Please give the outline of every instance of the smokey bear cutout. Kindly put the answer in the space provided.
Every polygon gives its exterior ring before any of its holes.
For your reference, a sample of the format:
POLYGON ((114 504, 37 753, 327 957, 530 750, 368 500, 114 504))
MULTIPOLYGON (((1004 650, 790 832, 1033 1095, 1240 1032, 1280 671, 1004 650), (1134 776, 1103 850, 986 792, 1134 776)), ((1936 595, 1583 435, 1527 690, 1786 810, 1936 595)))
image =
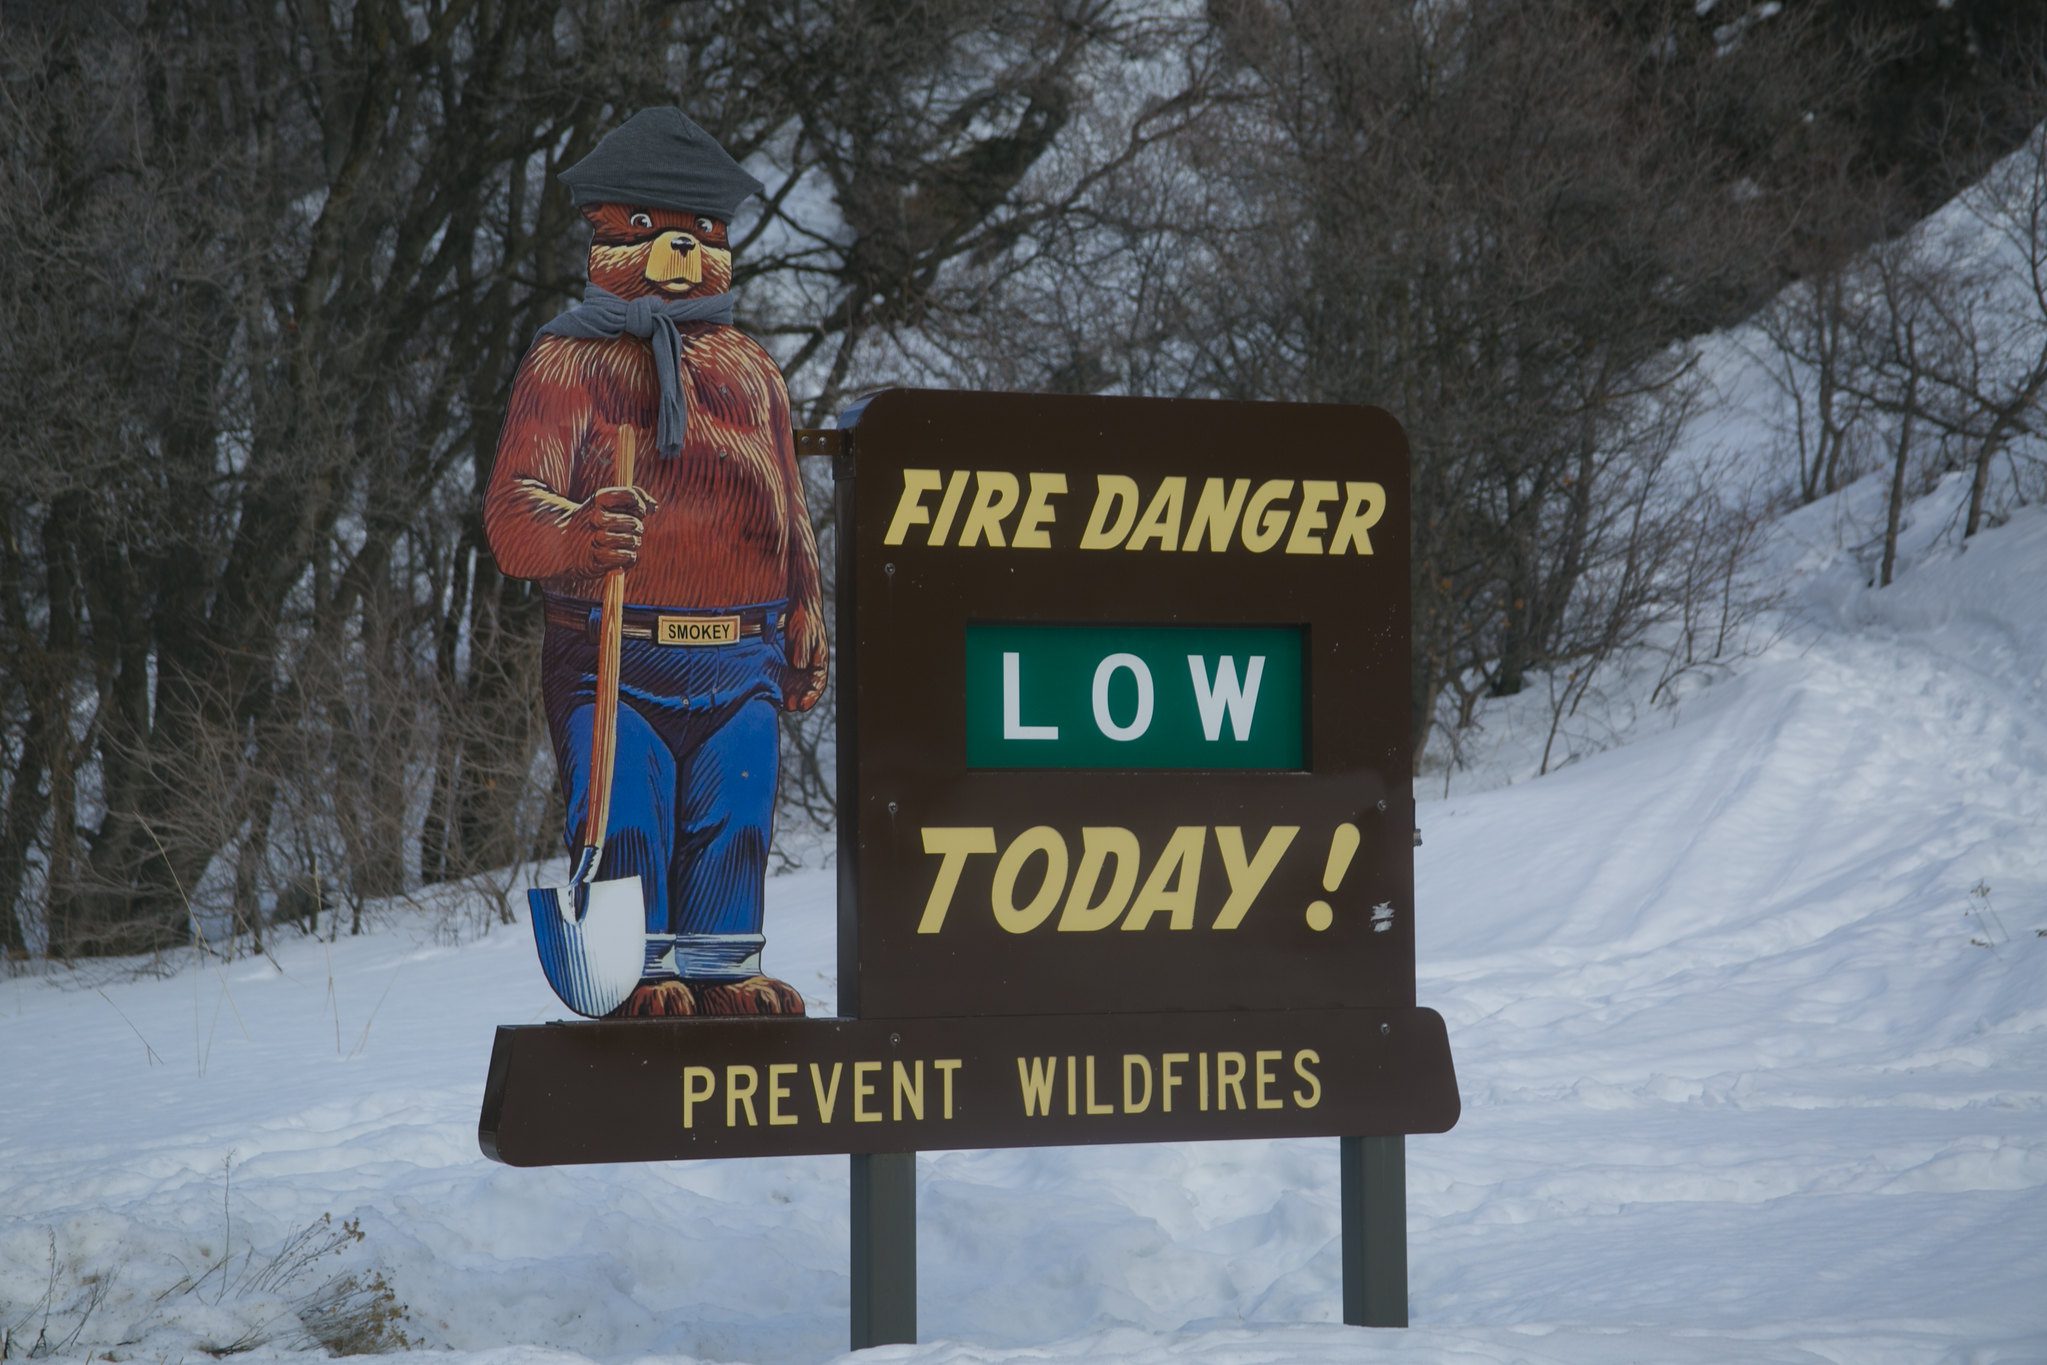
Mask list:
POLYGON ((764 884, 778 779, 778 712, 809 710, 824 691, 828 668, 816 544, 803 496, 784 381, 771 356, 732 325, 730 219, 762 187, 678 109, 636 113, 561 177, 592 230, 585 300, 542 327, 517 373, 484 503, 486 535, 502 572, 538 583, 546 599, 541 688, 574 850, 604 769, 611 770, 598 880, 638 877, 645 910, 645 969, 618 1016, 802 1014, 802 995, 762 971, 764 884), (600 736, 600 609, 611 574, 621 577, 614 751, 592 755, 600 736))

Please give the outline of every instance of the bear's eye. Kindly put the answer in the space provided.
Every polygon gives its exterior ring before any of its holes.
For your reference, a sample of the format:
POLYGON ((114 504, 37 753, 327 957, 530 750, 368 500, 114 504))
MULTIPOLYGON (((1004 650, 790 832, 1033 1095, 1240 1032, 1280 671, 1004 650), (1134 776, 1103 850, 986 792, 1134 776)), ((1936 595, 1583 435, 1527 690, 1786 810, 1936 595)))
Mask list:
POLYGON ((653 226, 650 215, 643 213, 635 213, 630 216, 629 225, 638 228, 649 228, 653 226))
POLYGON ((708 235, 714 232, 716 225, 713 220, 700 216, 695 219, 695 225, 699 233, 708 235))

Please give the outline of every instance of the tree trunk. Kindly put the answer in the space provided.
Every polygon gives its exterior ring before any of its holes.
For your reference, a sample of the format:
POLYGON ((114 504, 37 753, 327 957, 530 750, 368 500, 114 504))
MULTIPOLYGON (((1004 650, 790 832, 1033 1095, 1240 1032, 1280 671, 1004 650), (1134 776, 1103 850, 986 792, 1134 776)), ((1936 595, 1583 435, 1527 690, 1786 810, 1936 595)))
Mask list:
POLYGON ((12 775, 4 810, 0 812, 0 957, 27 955, 25 918, 29 907, 22 894, 29 852, 48 805, 41 790, 46 765, 44 728, 40 714, 32 710, 26 725, 20 762, 12 775))
POLYGON ((232 898, 232 916, 235 927, 249 933, 251 951, 260 955, 264 950, 263 932, 265 920, 261 898, 276 785, 274 780, 264 779, 253 783, 246 806, 249 813, 247 832, 238 848, 232 898))
POLYGON ((1887 520, 1879 582, 1879 587, 1888 587, 1892 581, 1912 437, 1913 419, 1919 380, 1918 367, 1912 344, 1914 330, 1908 325, 1905 334, 1909 370, 1891 479, 1887 520))
POLYGON ((2047 361, 2036 365, 2027 382, 2008 404, 1998 411, 1991 430, 1979 447, 1973 467, 1969 502, 1964 531, 1964 539, 1972 537, 1980 530, 1990 467, 1996 455, 2003 449, 2019 426, 2021 418, 2038 400, 2043 388, 2047 388, 2047 361))
POLYGON ((479 559, 474 601, 480 606, 471 638, 471 676, 451 721, 459 732, 459 755, 455 774, 452 872, 461 876, 523 859, 528 848, 518 815, 528 793, 527 774, 540 736, 535 733, 537 672, 533 659, 540 599, 527 585, 501 577, 487 557, 479 559))

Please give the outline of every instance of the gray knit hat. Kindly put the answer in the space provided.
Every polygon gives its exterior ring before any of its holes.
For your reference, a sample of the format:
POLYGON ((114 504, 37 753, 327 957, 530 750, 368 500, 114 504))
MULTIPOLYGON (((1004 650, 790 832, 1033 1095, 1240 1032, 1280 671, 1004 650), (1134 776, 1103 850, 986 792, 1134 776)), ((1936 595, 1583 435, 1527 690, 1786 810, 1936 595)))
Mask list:
POLYGON ((728 222, 745 199, 764 193, 763 185, 739 166, 709 134, 674 107, 641 110, 600 140, 589 154, 558 176, 570 188, 575 206, 605 202, 700 213, 728 222))

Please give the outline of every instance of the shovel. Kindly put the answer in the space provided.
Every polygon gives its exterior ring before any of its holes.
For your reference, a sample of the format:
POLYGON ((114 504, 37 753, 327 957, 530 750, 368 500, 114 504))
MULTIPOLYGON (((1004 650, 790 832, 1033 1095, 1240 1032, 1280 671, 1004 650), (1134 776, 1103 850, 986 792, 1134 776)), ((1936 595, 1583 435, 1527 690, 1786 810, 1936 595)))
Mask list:
MULTIPOLYGON (((563 1003, 579 1014, 594 1018, 609 1015, 624 1003, 640 983, 645 963, 646 928, 643 890, 639 876, 595 881, 606 835, 616 753, 624 578, 623 568, 607 572, 602 593, 593 715, 589 797, 572 876, 567 886, 528 889, 529 905, 540 962, 549 983, 563 1003)), ((617 485, 630 488, 634 482, 635 430, 629 424, 618 428, 617 485)))

